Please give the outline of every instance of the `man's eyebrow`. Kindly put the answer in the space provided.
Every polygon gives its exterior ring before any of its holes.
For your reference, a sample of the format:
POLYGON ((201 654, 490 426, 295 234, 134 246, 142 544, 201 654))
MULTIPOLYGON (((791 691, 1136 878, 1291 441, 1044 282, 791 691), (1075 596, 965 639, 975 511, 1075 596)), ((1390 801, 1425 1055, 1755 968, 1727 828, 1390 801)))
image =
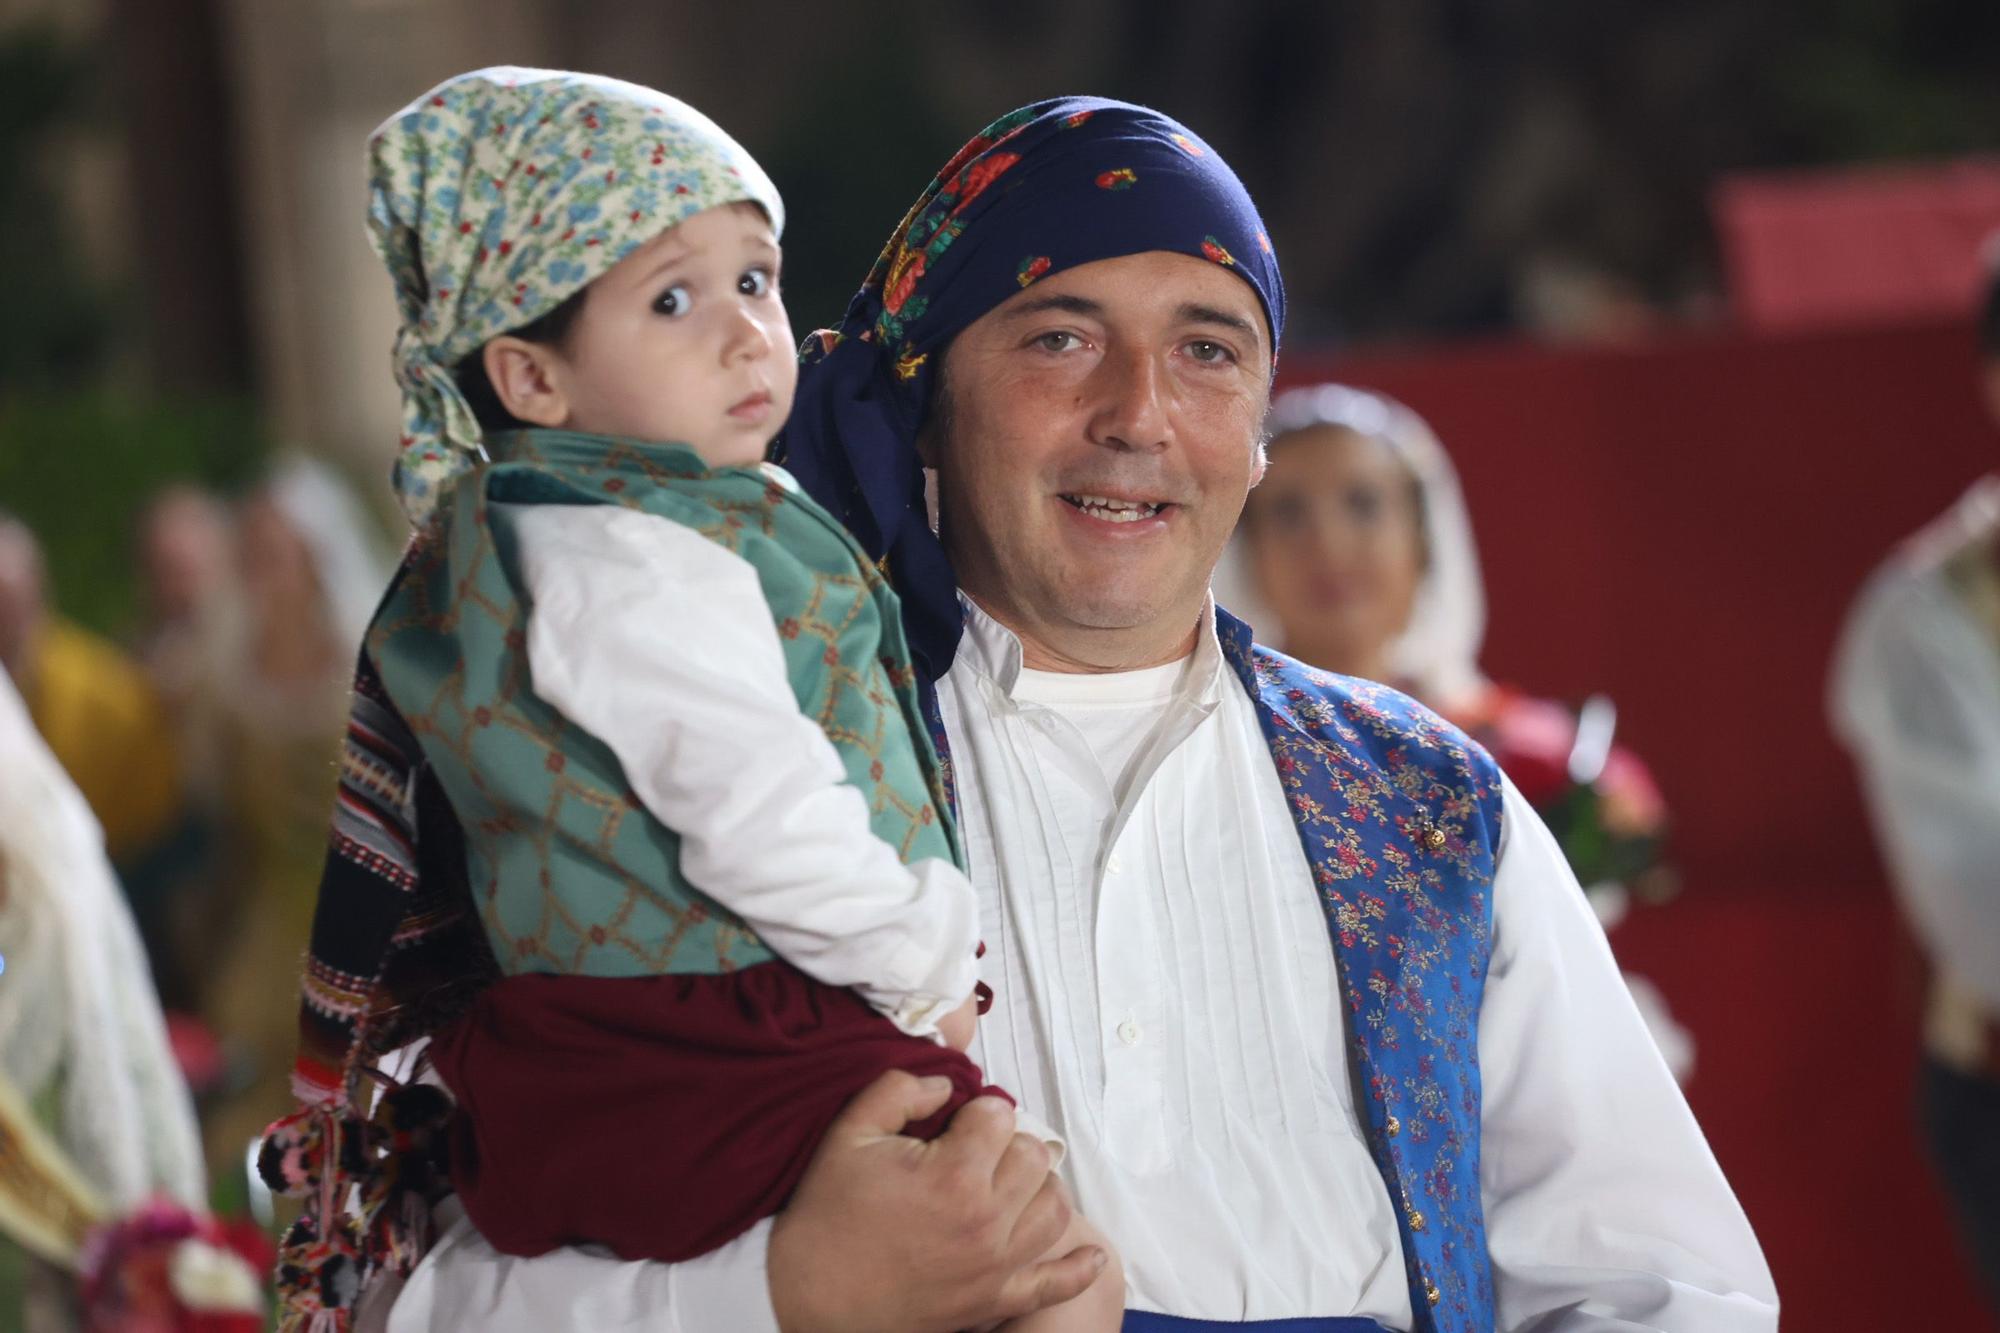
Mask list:
POLYGON ((1249 336, 1261 342, 1262 332, 1253 322, 1238 314, 1211 306, 1191 303, 1181 305, 1176 312, 1179 321, 1185 323, 1197 323, 1218 325, 1249 336))
POLYGON ((1055 311, 1096 318, 1102 318, 1106 308, 1099 302, 1079 296, 1057 293, 1051 293, 1011 306, 1004 314, 1010 319, 1055 311))

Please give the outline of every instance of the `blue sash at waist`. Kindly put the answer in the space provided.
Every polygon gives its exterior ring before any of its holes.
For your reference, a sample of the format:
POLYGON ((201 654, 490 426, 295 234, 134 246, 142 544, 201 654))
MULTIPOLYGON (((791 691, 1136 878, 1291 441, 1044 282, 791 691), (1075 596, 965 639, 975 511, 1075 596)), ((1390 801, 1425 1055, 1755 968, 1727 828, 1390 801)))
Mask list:
POLYGON ((1391 1333, 1381 1325, 1369 1319, 1321 1317, 1239 1322, 1210 1321, 1139 1311, 1126 1311, 1121 1333, 1205 1333, 1228 1330, 1256 1330, 1260 1333, 1391 1333))

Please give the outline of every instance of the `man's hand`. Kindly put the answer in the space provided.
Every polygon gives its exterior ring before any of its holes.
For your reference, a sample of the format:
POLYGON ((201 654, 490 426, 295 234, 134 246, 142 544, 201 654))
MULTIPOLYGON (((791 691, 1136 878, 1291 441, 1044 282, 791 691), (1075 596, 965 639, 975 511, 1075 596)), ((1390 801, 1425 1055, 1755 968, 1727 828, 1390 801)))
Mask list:
POLYGON ((1072 1213, 1049 1169, 1049 1151, 1032 1138, 1014 1133, 1014 1110, 999 1098, 977 1098, 958 1112, 944 1135, 929 1143, 900 1136, 903 1126, 935 1112, 950 1097, 949 1081, 892 1071, 858 1094, 829 1129, 792 1200, 777 1218, 770 1238, 768 1279, 775 1313, 783 1333, 948 1333, 1026 1314, 1073 1298, 1090 1285, 1108 1257, 1100 1247, 1085 1246, 1053 1260, 1037 1261, 1062 1236, 1072 1213))

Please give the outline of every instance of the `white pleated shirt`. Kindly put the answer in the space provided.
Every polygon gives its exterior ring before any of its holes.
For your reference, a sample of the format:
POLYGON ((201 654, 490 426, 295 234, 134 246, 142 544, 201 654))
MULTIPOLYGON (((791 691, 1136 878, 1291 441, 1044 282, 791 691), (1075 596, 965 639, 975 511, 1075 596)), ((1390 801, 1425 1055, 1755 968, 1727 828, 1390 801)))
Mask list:
MULTIPOLYGON (((1083 1210, 1120 1249, 1132 1307, 1221 1321, 1354 1315, 1406 1330, 1412 1316, 1395 1214, 1357 1117, 1335 958, 1296 830, 1248 695, 1225 663, 1209 616, 1191 658, 1164 668, 1092 677, 1024 671, 1018 639, 971 605, 966 639, 940 690, 994 1003, 972 1054, 1069 1143, 1062 1171, 1083 1210)), ((1482 1195, 1502 1329, 1766 1333, 1776 1327, 1776 1295, 1753 1233, 1633 1006, 1590 909, 1541 821, 1508 784, 1496 882, 1494 947, 1480 1020, 1482 1195)), ((774 1330, 764 1276, 770 1223, 687 1265, 629 1263, 583 1248, 526 1260, 499 1255, 449 1207, 440 1240, 395 1304, 390 1329, 774 1330)), ((701 653, 690 588, 716 588, 710 616, 765 615, 724 597, 731 553, 703 542, 712 554, 686 552, 670 615, 624 589, 571 607, 572 622, 549 638, 583 658, 602 617, 681 627, 656 639, 661 656, 701 653)), ((605 700, 598 705, 639 736, 662 720, 605 700)))

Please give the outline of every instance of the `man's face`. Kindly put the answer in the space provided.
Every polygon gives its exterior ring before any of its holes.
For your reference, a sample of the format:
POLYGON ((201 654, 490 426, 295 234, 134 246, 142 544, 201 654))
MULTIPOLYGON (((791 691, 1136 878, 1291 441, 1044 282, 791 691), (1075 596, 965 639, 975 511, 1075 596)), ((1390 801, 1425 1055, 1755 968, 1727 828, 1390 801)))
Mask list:
POLYGON ((214 498, 194 489, 177 487, 156 499, 145 516, 140 533, 140 571, 154 615, 166 623, 194 616, 230 580, 234 538, 226 511, 214 498))
POLYGON ((1214 263, 1173 253, 1151 252, 1084 265, 1047 277, 982 317, 954 339, 945 362, 943 392, 926 439, 926 461, 938 469, 942 532, 964 590, 1001 620, 1028 634, 1073 638, 1077 630, 1126 630, 1172 620, 1191 629, 1205 597, 1211 571, 1263 466, 1259 435, 1270 386, 1271 342, 1261 304, 1249 284, 1214 263))

